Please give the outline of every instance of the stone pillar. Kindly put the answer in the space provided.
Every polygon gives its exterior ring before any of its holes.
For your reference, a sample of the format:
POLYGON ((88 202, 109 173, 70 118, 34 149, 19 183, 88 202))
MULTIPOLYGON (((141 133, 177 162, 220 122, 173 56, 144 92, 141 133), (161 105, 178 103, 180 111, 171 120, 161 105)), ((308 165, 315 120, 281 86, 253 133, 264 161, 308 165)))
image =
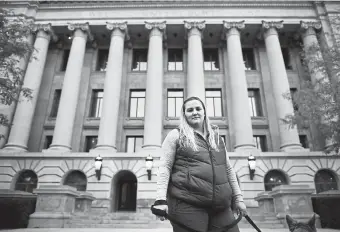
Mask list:
POLYGON ((266 217, 274 216, 275 214, 274 204, 273 201, 273 197, 269 196, 269 192, 265 191, 266 192, 261 192, 253 199, 257 201, 259 206, 259 210, 263 216, 264 217, 263 219, 264 221, 266 217))
POLYGON ((163 39, 164 33, 166 26, 166 22, 146 22, 145 26, 150 32, 149 39, 148 62, 147 75, 146 92, 145 107, 144 130, 144 140, 143 149, 151 150, 159 148, 161 145, 162 140, 163 114, 163 45, 163 39))
POLYGON ((5 145, 5 149, 23 151, 27 151, 27 145, 31 129, 31 127, 39 93, 43 73, 48 50, 49 44, 51 39, 56 40, 57 39, 53 31, 51 24, 38 24, 33 27, 33 32, 37 33, 36 39, 34 45, 34 50, 32 55, 33 59, 29 63, 25 74, 23 86, 32 90, 32 99, 29 100, 24 98, 23 96, 20 96, 16 111, 13 120, 10 134, 8 139, 8 143, 5 145))
POLYGON ((253 135, 251 117, 249 107, 248 92, 246 76, 244 68, 242 50, 239 30, 245 28, 244 21, 238 22, 224 22, 224 27, 226 31, 228 60, 228 68, 230 80, 231 100, 232 104, 231 106, 232 122, 234 126, 235 130, 235 150, 239 149, 248 148, 255 148, 253 141, 253 135))
POLYGON ((78 101, 79 90, 81 78, 81 74, 82 70, 85 52, 87 39, 93 40, 90 30, 89 26, 86 22, 86 24, 69 24, 68 29, 74 31, 72 44, 65 74, 63 84, 59 107, 58 109, 52 143, 49 150, 70 151, 71 149, 71 145, 72 135, 75 117, 78 101))
MULTIPOLYGON (((1 108, 5 111, 4 114, 7 115, 8 122, 11 124, 13 122, 13 118, 17 104, 17 102, 12 102, 12 104, 10 105, 5 106, 5 105, 2 107, 1 108)), ((0 134, 3 135, 3 138, 0 138, 0 149, 4 147, 8 138, 10 129, 10 126, 2 126, 4 127, 0 127, 0 134)), ((23 71, 24 74, 25 74, 29 60, 30 56, 29 55, 19 59, 18 68, 23 71)), ((31 45, 32 47, 34 44, 34 36, 35 35, 31 34, 27 37, 27 43, 31 45)), ((21 77, 21 81, 23 81, 24 77, 24 75, 21 77)))
POLYGON ((107 68, 105 76, 103 104, 102 112, 100 122, 98 137, 98 141, 96 149, 107 149, 111 150, 116 151, 116 136, 117 130, 118 116, 121 93, 122 67, 123 63, 124 45, 124 40, 126 35, 127 29, 127 23, 126 22, 122 23, 107 23, 107 29, 112 31, 111 36, 111 40, 107 68))
POLYGON ((202 45, 202 31, 205 27, 205 21, 199 22, 192 22, 184 21, 184 26, 187 31, 188 43, 188 60, 187 83, 187 97, 195 96, 200 98, 205 103, 205 90, 204 69, 204 65, 202 45))
POLYGON ((65 228, 66 223, 72 216, 75 210, 75 205, 76 199, 79 195, 79 192, 74 187, 63 185, 44 185, 33 191, 37 194, 37 199, 36 208, 34 213, 30 215, 29 223, 27 228, 65 228))
POLYGON ((293 105, 289 99, 285 99, 283 95, 290 93, 290 89, 282 53, 277 30, 283 28, 283 22, 270 22, 262 21, 262 27, 264 30, 264 35, 266 50, 268 58, 269 68, 271 76, 272 88, 279 123, 280 141, 281 142, 280 149, 284 151, 300 151, 302 147, 299 141, 298 131, 296 127, 291 128, 280 120, 286 117, 286 115, 290 115, 294 113, 293 105))
MULTIPOLYGON (((314 85, 319 81, 329 81, 328 77, 325 77, 323 72, 317 67, 321 63, 323 59, 320 47, 317 38, 316 31, 321 29, 321 22, 307 22, 301 21, 300 25, 301 27, 301 34, 304 46, 308 69, 311 76, 311 80, 314 85)), ((335 143, 330 139, 325 139, 325 150, 330 147, 335 143)), ((311 125, 312 129, 314 133, 312 134, 316 134, 318 133, 315 126, 311 125)))
POLYGON ((283 224, 287 226, 285 218, 287 214, 288 214, 295 219, 299 221, 306 221, 310 219, 314 214, 311 199, 312 194, 315 190, 311 188, 307 185, 279 185, 281 186, 274 187, 271 192, 268 193, 268 196, 273 198, 274 205, 276 216, 283 224))

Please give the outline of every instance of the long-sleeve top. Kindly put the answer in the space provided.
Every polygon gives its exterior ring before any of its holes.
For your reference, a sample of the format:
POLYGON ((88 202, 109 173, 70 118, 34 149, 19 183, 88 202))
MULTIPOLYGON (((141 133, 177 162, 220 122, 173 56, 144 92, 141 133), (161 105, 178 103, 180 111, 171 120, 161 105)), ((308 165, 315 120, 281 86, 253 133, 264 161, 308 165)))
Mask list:
MULTIPOLYGON (((158 171, 157 192, 156 200, 166 200, 168 185, 171 173, 175 158, 176 152, 176 145, 179 138, 179 130, 175 129, 171 131, 166 137, 162 145, 162 155, 160 158, 160 163, 158 171)), ((235 202, 239 202, 243 201, 243 196, 238 183, 236 175, 230 163, 228 155, 227 156, 226 171, 228 178, 233 194, 233 198, 235 202)))

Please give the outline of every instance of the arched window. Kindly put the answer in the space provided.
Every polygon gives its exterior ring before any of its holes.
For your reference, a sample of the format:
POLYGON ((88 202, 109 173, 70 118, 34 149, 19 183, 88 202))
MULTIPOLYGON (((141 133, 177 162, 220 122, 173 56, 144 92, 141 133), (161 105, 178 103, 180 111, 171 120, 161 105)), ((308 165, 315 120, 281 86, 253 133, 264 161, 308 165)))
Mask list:
POLYGON ((337 181, 335 176, 331 171, 323 169, 324 170, 320 170, 316 173, 314 181, 315 183, 316 192, 318 193, 331 190, 338 190, 338 186, 337 181))
POLYGON ((64 185, 66 185, 74 187, 78 190, 76 191, 86 191, 87 183, 87 179, 84 173, 80 171, 71 171, 66 177, 64 181, 64 185))
POLYGON ((265 175, 264 179, 265 191, 272 191, 273 188, 280 185, 284 185, 288 184, 288 183, 287 179, 284 173, 278 170, 271 170, 265 175))
POLYGON ((19 175, 17 180, 15 184, 15 190, 18 190, 32 193, 33 191, 33 190, 37 188, 38 178, 35 172, 31 170, 23 170, 19 175))

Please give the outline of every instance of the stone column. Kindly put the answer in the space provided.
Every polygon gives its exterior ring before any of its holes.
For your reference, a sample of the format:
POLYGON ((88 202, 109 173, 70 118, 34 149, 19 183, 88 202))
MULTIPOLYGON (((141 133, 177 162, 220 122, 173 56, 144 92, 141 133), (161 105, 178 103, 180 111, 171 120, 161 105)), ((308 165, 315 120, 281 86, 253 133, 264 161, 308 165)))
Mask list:
POLYGON ((107 29, 112 31, 111 36, 111 40, 107 68, 105 76, 104 90, 103 103, 103 107, 100 122, 98 137, 98 143, 95 149, 107 149, 111 150, 116 151, 116 138, 118 118, 119 107, 121 90, 122 70, 124 49, 124 40, 126 35, 127 29, 127 22, 122 23, 107 23, 107 29))
POLYGON ((197 22, 192 22, 184 21, 184 26, 187 31, 188 43, 188 60, 187 83, 187 97, 196 96, 200 98, 205 103, 205 93, 204 70, 204 65, 202 45, 202 31, 205 27, 205 21, 197 22))
MULTIPOLYGON (((300 25, 301 27, 301 34, 305 50, 306 60, 312 62, 307 62, 308 69, 311 76, 311 80, 315 85, 319 81, 329 81, 328 77, 325 77, 323 72, 317 66, 321 63, 323 59, 317 37, 316 30, 320 30, 322 26, 320 22, 307 22, 301 21, 300 25)), ((325 149, 332 146, 334 142, 330 139, 325 139, 325 149)), ((317 134, 315 126, 311 125, 312 129, 314 133, 312 134, 317 134)))
MULTIPOLYGON (((3 114, 7 115, 8 122, 11 124, 13 122, 13 118, 17 104, 18 103, 13 101, 11 105, 3 105, 3 107, 1 107, 1 111, 4 110, 3 114)), ((3 138, 0 138, 0 149, 4 147, 8 138, 10 130, 10 126, 2 126, 4 127, 0 127, 0 134, 3 135, 3 138)), ((21 71, 22 69, 23 74, 25 74, 27 67, 29 61, 30 55, 21 58, 19 58, 18 67, 21 71)), ((25 39, 27 39, 27 43, 31 45, 33 48, 34 44, 34 36, 32 33, 25 39)), ((23 81, 24 77, 24 75, 21 76, 21 81, 23 81)))
POLYGON ((47 54, 49 45, 51 39, 56 40, 57 39, 53 31, 51 24, 38 24, 33 26, 33 32, 37 33, 36 39, 34 45, 34 50, 32 55, 33 59, 29 63, 25 74, 23 86, 32 90, 32 99, 29 100, 24 98, 23 96, 20 96, 16 111, 14 116, 10 133, 7 144, 5 145, 5 149, 24 151, 27 151, 27 145, 31 129, 34 114, 37 102, 39 92, 47 54))
POLYGON ((81 76, 86 46, 87 39, 93 40, 90 30, 89 26, 86 22, 86 24, 69 24, 68 29, 74 31, 72 44, 65 74, 63 84, 61 97, 56 120, 52 143, 49 149, 51 150, 70 151, 71 149, 72 134, 77 106, 81 76))
POLYGON ((143 149, 156 149, 160 147, 162 142, 163 110, 163 40, 164 32, 166 28, 166 21, 162 22, 146 22, 145 25, 146 29, 150 30, 149 40, 148 61, 147 75, 146 92, 145 107, 144 130, 144 140, 143 149))
POLYGON ((238 22, 224 22, 224 27, 226 31, 227 44, 228 64, 228 68, 230 80, 230 84, 232 107, 231 105, 232 122, 234 126, 235 130, 235 149, 248 148, 255 148, 253 141, 253 135, 251 117, 249 108, 248 91, 245 70, 244 71, 243 57, 239 30, 244 29, 244 21, 238 22))
POLYGON ((281 142, 280 149, 284 151, 292 151, 296 150, 298 151, 302 149, 299 139, 297 128, 289 128, 289 125, 287 125, 281 121, 287 115, 293 114, 294 112, 293 106, 290 100, 284 98, 284 95, 290 93, 290 89, 280 44, 277 29, 283 28, 283 21, 277 22, 270 22, 262 21, 262 27, 264 31, 264 35, 266 50, 268 58, 269 68, 271 76, 272 88, 279 123, 280 141, 281 142))

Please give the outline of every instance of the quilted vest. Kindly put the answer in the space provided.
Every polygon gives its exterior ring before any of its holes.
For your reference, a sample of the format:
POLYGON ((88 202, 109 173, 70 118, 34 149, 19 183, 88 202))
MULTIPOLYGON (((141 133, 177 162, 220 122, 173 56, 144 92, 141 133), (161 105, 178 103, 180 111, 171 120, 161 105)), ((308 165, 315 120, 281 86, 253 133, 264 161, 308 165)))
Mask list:
POLYGON ((199 134, 195 132, 195 136, 197 143, 198 151, 196 151, 191 148, 185 147, 178 144, 169 184, 168 193, 172 196, 195 206, 204 208, 219 209, 223 209, 231 206, 232 190, 229 184, 226 169, 226 154, 224 144, 219 136, 219 152, 212 149, 204 138, 199 134))

